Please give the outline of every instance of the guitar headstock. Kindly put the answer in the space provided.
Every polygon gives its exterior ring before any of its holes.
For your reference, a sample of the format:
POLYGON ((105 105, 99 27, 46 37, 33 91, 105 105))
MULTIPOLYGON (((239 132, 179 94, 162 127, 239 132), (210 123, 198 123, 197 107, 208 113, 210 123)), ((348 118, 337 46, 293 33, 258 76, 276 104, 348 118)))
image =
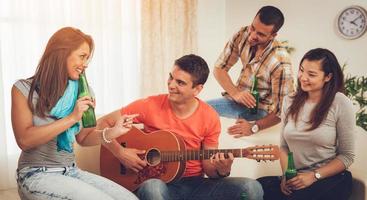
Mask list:
POLYGON ((243 154, 242 156, 247 158, 252 159, 259 161, 271 161, 278 160, 279 158, 279 148, 277 145, 273 145, 269 144, 271 145, 266 145, 256 146, 245 148, 243 152, 241 153, 243 154))

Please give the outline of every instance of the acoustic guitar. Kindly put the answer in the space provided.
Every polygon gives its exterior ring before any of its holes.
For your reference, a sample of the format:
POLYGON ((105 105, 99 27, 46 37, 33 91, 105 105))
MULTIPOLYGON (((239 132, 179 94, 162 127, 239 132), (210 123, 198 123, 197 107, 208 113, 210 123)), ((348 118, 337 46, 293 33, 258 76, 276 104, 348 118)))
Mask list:
POLYGON ((148 164, 145 168, 137 173, 127 168, 107 149, 101 145, 100 162, 101 175, 115 182, 132 191, 136 190, 142 182, 143 183, 146 179, 156 178, 160 179, 167 183, 174 181, 180 178, 184 172, 186 161, 191 160, 201 160, 210 159, 211 156, 217 153, 224 153, 228 157, 227 153, 233 153, 234 157, 239 157, 253 159, 259 161, 271 161, 279 159, 279 148, 275 145, 267 145, 250 147, 243 149, 221 149, 199 150, 186 150, 183 139, 168 131, 163 131, 161 130, 150 133, 145 133, 134 127, 129 132, 116 139, 121 145, 127 148, 132 148, 146 150, 145 154, 140 157, 146 160, 148 164))

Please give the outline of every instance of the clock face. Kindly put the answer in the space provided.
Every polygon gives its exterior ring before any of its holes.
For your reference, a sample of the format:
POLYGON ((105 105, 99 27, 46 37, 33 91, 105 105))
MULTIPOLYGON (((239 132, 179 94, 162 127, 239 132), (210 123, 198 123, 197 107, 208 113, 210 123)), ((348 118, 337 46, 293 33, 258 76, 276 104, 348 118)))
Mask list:
POLYGON ((367 21, 367 14, 365 10, 361 7, 357 6, 353 6, 347 8, 341 12, 338 18, 337 23, 338 30, 342 37, 346 38, 347 39, 355 39, 363 35, 366 30, 367 26, 366 19, 367 21))

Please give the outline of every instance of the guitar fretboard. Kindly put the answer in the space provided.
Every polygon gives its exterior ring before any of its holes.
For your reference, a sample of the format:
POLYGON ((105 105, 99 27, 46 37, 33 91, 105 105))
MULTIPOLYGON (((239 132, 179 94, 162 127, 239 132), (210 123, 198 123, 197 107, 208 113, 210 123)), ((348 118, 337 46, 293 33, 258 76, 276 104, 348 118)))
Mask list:
POLYGON ((228 158, 228 153, 232 153, 234 157, 245 157, 248 153, 246 149, 210 149, 206 150, 196 150, 176 151, 169 151, 161 152, 161 161, 166 162, 182 161, 195 160, 203 160, 210 159, 210 157, 217 153, 224 153, 225 157, 228 158))

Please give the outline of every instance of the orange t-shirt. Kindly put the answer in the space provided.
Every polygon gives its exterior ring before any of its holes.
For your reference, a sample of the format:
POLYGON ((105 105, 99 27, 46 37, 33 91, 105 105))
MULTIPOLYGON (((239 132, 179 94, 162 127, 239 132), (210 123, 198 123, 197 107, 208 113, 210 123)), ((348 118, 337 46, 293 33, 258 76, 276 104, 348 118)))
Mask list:
MULTIPOLYGON (((152 96, 147 98, 138 100, 121 109, 121 114, 139 114, 139 116, 133 120, 135 123, 144 123, 144 131, 148 133, 158 130, 166 130, 175 133, 183 138, 187 149, 200 149, 202 144, 209 146, 218 146, 218 138, 221 130, 219 117, 215 110, 209 105, 198 99, 199 105, 196 111, 192 115, 185 119, 179 119, 173 112, 169 103, 168 97, 167 93, 162 95, 152 96)), ((186 168, 183 176, 199 176, 203 174, 201 161, 186 161, 186 168)))

